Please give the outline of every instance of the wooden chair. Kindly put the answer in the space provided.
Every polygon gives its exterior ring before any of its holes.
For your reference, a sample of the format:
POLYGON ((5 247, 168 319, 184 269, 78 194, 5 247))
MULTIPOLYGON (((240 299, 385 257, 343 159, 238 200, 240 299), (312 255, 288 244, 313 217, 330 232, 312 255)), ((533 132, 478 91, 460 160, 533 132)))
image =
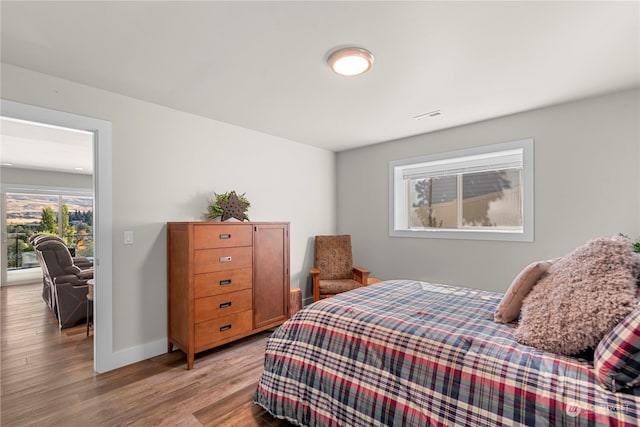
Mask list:
POLYGON ((369 270, 353 265, 351 235, 335 235, 331 236, 315 236, 315 266, 309 270, 313 280, 313 291, 314 301, 333 296, 339 293, 348 291, 368 284, 369 270))

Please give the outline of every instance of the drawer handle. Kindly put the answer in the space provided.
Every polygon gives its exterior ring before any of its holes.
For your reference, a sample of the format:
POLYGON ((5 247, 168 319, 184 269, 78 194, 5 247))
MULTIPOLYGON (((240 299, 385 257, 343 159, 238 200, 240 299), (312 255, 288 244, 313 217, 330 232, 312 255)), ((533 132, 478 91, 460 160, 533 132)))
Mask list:
POLYGON ((231 238, 231 234, 220 234, 219 237, 221 239, 229 239, 231 238))
POLYGON ((230 262, 232 261, 232 257, 230 256, 226 256, 228 257, 221 257, 219 258, 219 262, 223 263, 226 262, 230 262))
POLYGON ((218 283, 221 285, 228 285, 232 283, 232 280, 230 279, 225 279, 227 280, 222 280, 218 283))
POLYGON ((231 307, 232 303, 233 302, 227 302, 219 304, 219 308, 226 308, 231 307))
POLYGON ((223 326, 219 328, 220 332, 223 332, 231 329, 232 325, 230 324, 223 326))

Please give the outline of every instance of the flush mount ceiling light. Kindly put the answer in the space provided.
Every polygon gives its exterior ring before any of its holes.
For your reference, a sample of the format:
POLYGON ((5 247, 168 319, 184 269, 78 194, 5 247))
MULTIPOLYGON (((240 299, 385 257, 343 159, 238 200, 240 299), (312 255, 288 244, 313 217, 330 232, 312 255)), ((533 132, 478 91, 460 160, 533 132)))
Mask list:
POLYGON ((356 76, 366 73, 372 66, 374 59, 372 53, 364 48, 351 47, 347 47, 333 51, 328 58, 328 64, 335 73, 342 76, 356 76))

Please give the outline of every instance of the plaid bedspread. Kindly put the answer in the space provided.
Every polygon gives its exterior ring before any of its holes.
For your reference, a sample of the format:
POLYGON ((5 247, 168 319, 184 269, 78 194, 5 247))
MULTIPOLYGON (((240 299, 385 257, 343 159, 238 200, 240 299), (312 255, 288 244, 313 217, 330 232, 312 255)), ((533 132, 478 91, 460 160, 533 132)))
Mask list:
POLYGON ((263 373, 258 385, 255 401, 277 417, 286 419, 295 424, 310 426, 543 426, 547 425, 588 426, 640 426, 640 390, 612 393, 600 386, 595 377, 591 361, 555 355, 517 343, 509 326, 493 323, 493 314, 502 294, 415 281, 386 281, 318 302, 302 310, 277 330, 268 340, 263 373))

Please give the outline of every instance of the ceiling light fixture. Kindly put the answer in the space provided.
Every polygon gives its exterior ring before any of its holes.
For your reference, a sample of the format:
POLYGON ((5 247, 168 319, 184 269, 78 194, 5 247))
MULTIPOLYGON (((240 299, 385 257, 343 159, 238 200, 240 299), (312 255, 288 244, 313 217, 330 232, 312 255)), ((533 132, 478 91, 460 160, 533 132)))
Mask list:
POLYGON ((370 70, 374 60, 374 58, 371 52, 363 48, 353 47, 348 47, 334 50, 328 57, 328 63, 331 69, 337 74, 343 76, 355 76, 363 74, 370 70))

